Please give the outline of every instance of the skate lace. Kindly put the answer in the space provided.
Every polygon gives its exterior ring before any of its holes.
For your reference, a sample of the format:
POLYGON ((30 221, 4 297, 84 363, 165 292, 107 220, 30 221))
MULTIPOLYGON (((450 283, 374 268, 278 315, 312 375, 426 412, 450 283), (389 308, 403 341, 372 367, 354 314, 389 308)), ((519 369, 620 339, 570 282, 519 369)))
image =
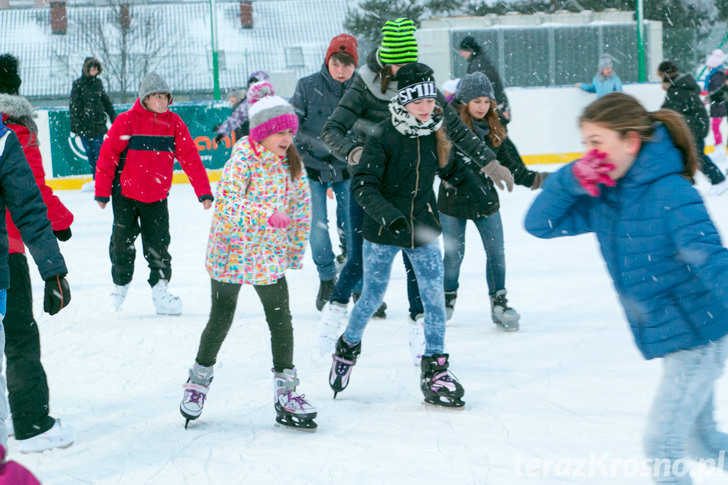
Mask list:
POLYGON ((296 395, 291 392, 286 393, 287 401, 286 407, 292 408, 294 403, 299 409, 303 410, 304 408, 310 404, 305 400, 305 394, 296 395))
POLYGON ((186 392, 187 396, 186 403, 204 404, 205 398, 206 397, 204 393, 199 392, 189 388, 186 392))
POLYGON ((337 355, 334 355, 333 358, 336 363, 335 370, 338 375, 343 375, 347 373, 350 367, 356 363, 354 361, 343 358, 337 355))

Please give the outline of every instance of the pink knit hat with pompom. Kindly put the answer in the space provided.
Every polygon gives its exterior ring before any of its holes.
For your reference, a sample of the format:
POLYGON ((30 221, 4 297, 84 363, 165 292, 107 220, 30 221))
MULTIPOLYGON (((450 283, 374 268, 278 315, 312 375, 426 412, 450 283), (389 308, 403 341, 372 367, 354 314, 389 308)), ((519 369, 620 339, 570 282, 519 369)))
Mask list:
POLYGON ((268 136, 289 129, 295 134, 298 128, 298 119, 292 106, 281 97, 275 95, 273 86, 268 81, 262 81, 249 86, 247 94, 249 121, 249 139, 255 142, 259 142, 268 136))

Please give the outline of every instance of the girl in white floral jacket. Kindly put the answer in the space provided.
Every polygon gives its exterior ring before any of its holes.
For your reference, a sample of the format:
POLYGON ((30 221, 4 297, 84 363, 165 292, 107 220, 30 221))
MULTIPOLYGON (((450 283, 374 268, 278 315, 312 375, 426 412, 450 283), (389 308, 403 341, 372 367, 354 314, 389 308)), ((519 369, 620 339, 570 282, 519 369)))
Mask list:
POLYGON ((189 373, 180 410, 188 422, 200 416, 212 377, 217 355, 232 322, 241 285, 252 284, 262 303, 271 334, 274 380, 274 404, 277 415, 276 421, 283 425, 311 430, 316 428, 316 409, 294 390, 298 381, 293 360, 293 334, 285 270, 301 268, 310 226, 310 196, 308 182, 292 139, 298 127, 298 120, 291 106, 273 93, 273 88, 267 81, 252 85, 248 92, 250 124, 250 134, 239 141, 225 166, 219 183, 207 251, 206 267, 211 277, 212 293, 212 306, 208 323, 202 334, 196 360, 189 373))

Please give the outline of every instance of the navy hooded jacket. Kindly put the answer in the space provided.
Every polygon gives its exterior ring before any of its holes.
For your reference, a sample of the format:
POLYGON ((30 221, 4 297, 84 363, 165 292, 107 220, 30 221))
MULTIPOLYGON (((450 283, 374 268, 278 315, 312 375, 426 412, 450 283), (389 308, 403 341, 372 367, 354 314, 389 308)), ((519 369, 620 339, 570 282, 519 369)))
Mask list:
POLYGON ((728 334, 728 251, 722 245, 720 237, 705 208, 701 196, 681 174, 684 168, 682 154, 672 141, 665 127, 660 124, 651 140, 643 145, 633 165, 614 187, 601 186, 601 196, 592 197, 577 183, 570 163, 548 178, 525 218, 526 230, 537 237, 549 238, 594 232, 625 312, 638 348, 647 359, 663 356, 671 352, 707 344, 728 334))

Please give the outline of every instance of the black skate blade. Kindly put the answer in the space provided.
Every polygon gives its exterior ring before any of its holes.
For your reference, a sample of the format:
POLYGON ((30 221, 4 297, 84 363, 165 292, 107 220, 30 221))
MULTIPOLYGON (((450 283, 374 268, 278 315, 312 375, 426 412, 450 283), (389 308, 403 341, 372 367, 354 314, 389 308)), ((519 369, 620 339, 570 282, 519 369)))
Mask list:
POLYGON ((187 419, 185 420, 184 429, 188 429, 188 426, 191 420, 189 419, 187 419))
POLYGON ((338 394, 338 391, 334 391, 333 399, 337 399, 336 398, 338 394))
POLYGON ((459 410, 465 410, 465 402, 459 399, 448 398, 440 396, 442 397, 436 398, 424 399, 422 403, 424 406, 436 409, 459 410))
POLYGON ((291 418, 287 420, 285 417, 277 416, 275 426, 300 431, 311 432, 315 432, 317 429, 317 423, 311 419, 299 420, 291 418))

